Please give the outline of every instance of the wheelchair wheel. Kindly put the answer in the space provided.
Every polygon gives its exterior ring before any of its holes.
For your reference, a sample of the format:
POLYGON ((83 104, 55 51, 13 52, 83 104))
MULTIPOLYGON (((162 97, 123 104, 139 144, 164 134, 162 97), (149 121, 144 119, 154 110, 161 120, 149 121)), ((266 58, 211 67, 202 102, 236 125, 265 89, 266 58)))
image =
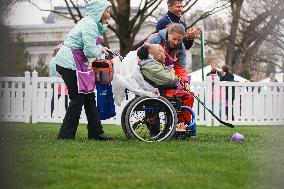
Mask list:
POLYGON ((177 123, 177 116, 176 111, 172 105, 168 100, 163 97, 154 98, 146 97, 139 97, 134 99, 129 106, 126 111, 125 116, 125 122, 124 126, 128 136, 132 139, 140 140, 149 142, 154 141, 159 141, 168 140, 172 138, 175 132, 176 127, 177 123))
POLYGON ((122 112, 121 117, 121 125, 124 133, 126 137, 126 139, 131 139, 131 138, 126 130, 125 123, 126 115, 125 117, 126 113, 126 112, 129 106, 133 101, 134 100, 136 99, 133 99, 127 103, 122 112))

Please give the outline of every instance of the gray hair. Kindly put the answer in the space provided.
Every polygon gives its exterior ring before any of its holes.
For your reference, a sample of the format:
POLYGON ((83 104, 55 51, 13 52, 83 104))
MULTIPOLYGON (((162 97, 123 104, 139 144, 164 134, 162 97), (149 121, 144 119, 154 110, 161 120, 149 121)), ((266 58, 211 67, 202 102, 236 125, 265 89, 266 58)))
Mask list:
POLYGON ((169 34, 177 33, 183 35, 183 37, 186 33, 185 28, 182 24, 177 23, 174 23, 170 24, 167 28, 169 29, 167 29, 169 34))

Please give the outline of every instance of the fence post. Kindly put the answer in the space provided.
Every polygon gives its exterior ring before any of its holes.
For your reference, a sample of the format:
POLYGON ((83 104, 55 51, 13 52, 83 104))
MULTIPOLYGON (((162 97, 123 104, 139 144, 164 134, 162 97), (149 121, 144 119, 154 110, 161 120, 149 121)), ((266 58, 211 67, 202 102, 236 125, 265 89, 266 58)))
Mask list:
POLYGON ((29 123, 30 122, 31 112, 31 97, 32 93, 31 86, 31 78, 30 73, 31 72, 27 71, 25 73, 25 89, 24 106, 24 115, 25 119, 24 121, 25 123, 29 123))
POLYGON ((32 123, 37 123, 37 106, 38 102, 37 93, 38 77, 38 73, 35 71, 33 71, 32 74, 32 87, 31 85, 32 91, 32 123))
MULTIPOLYGON (((220 116, 220 77, 216 76, 215 75, 213 83, 214 81, 213 91, 211 92, 214 92, 214 96, 212 100, 213 108, 212 112, 213 111, 215 115, 220 116)), ((219 121, 212 117, 213 121, 213 126, 220 126, 220 125, 219 121)))
MULTIPOLYGON (((207 77, 206 78, 206 82, 205 99, 205 103, 206 107, 212 110, 212 78, 213 77, 209 76, 207 77)), ((213 125, 212 122, 212 115, 206 110, 205 109, 206 114, 205 112, 206 118, 207 126, 211 126, 213 125)), ((202 98, 201 100, 203 100, 202 98)))

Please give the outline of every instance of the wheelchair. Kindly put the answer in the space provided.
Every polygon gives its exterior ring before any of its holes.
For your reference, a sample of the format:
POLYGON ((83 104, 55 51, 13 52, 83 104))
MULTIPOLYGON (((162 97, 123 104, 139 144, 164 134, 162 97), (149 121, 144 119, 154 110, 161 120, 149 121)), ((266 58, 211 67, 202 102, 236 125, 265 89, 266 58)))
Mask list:
POLYGON ((144 141, 149 142, 169 140, 175 137, 178 139, 183 139, 196 136, 196 119, 194 111, 190 108, 186 106, 182 106, 182 100, 176 97, 170 98, 165 98, 165 91, 168 89, 177 89, 176 85, 152 85, 159 90, 161 96, 155 98, 149 97, 137 96, 126 105, 123 110, 121 117, 121 122, 122 128, 127 138, 127 139, 131 139, 144 141), (177 114, 181 113, 181 110, 188 110, 191 114, 191 121, 186 124, 187 126, 185 131, 176 131, 176 127, 178 123, 177 114))
MULTIPOLYGON (((144 141, 148 142, 169 140, 175 136, 175 137, 179 139, 183 139, 189 137, 196 137, 196 120, 194 111, 190 108, 186 106, 182 106, 182 100, 176 97, 170 98, 165 98, 165 91, 169 89, 175 89, 178 87, 175 85, 156 85, 152 82, 146 78, 144 78, 146 81, 159 90, 160 96, 155 98, 142 96, 137 96, 133 99, 125 106, 121 115, 121 125, 127 139, 131 139, 144 141), (185 131, 176 131, 176 127, 178 123, 177 114, 181 113, 181 110, 185 110, 191 112, 191 121, 185 124, 187 125, 185 131)), ((110 56, 120 56, 110 50, 108 50, 110 56)), ((110 61, 113 58, 107 56, 110 61)))

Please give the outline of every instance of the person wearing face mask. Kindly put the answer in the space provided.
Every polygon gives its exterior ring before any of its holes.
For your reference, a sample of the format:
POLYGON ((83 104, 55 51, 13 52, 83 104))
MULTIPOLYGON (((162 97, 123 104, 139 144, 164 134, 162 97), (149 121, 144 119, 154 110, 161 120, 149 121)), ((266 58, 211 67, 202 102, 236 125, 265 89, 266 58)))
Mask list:
POLYGON ((95 74, 89 67, 88 58, 100 58, 106 47, 101 46, 102 36, 108 24, 110 18, 111 4, 108 0, 90 0, 86 7, 86 16, 80 20, 74 28, 69 33, 64 41, 62 46, 51 63, 55 64, 56 72, 60 74, 68 88, 70 102, 68 107, 61 127, 58 135, 58 139, 75 139, 75 137, 81 113, 82 107, 84 104, 85 112, 87 117, 88 123, 87 127, 88 131, 88 139, 103 140, 109 140, 112 138, 104 134, 102 126, 96 105, 94 90, 95 88, 95 74))
MULTIPOLYGON (((184 1, 182 0, 167 0, 168 7, 168 11, 166 15, 161 18, 157 23, 156 28, 156 32, 158 32, 161 30, 166 28, 169 24, 174 23, 178 23, 182 24, 185 28, 187 28, 186 24, 181 19, 181 18, 183 11, 184 5, 184 1)), ((188 50, 192 47, 194 40, 194 39, 198 38, 199 35, 201 31, 201 28, 199 27, 193 27, 195 28, 190 28, 187 30, 185 35, 183 39, 183 42, 186 50, 188 50)))
MULTIPOLYGON (((183 24, 173 23, 165 29, 161 30, 157 33, 150 35, 146 42, 150 44, 158 44, 162 46, 166 55, 164 62, 165 65, 173 67, 175 74, 181 81, 186 89, 189 90, 189 85, 186 70, 186 56, 184 44, 182 43, 183 39, 186 34, 183 24)), ((194 99, 192 95, 179 86, 178 89, 171 89, 167 90, 165 95, 167 99, 168 98, 177 97, 181 99, 184 106, 193 107, 194 99)), ((178 116, 178 121, 181 125, 191 121, 191 114, 187 111, 183 110, 178 116)), ((195 134, 197 133, 193 133, 193 135, 195 134)))

